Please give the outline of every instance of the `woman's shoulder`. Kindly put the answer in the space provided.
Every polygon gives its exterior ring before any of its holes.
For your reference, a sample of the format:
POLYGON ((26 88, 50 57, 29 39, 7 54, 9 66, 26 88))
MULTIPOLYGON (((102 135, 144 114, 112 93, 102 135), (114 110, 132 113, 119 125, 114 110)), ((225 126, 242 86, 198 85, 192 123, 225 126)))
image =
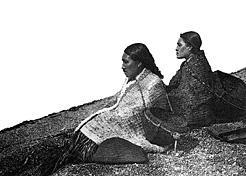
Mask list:
POLYGON ((196 54, 193 54, 191 59, 188 63, 189 66, 198 67, 196 66, 205 67, 209 66, 208 60, 207 59, 203 50, 198 53, 196 54))
POLYGON ((149 81, 149 83, 154 84, 162 83, 163 82, 161 78, 158 77, 160 76, 158 76, 150 71, 149 70, 148 76, 147 74, 146 79, 150 80, 149 81))
POLYGON ((155 74, 151 72, 145 77, 145 81, 143 82, 143 86, 149 90, 156 89, 163 89, 161 90, 165 89, 165 85, 161 78, 160 78, 155 74))
POLYGON ((194 55, 194 57, 186 64, 185 69, 186 70, 190 72, 193 72, 197 74, 208 74, 212 72, 211 67, 203 51, 201 53, 194 55))

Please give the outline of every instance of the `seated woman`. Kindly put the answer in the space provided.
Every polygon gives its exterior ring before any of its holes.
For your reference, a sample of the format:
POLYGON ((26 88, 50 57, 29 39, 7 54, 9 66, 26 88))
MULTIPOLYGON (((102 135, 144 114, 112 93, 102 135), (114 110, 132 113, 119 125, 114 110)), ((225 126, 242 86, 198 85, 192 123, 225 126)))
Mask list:
POLYGON ((180 35, 180 37, 177 43, 176 54, 178 59, 186 59, 181 65, 175 76, 171 80, 167 89, 173 109, 173 111, 183 117, 187 122, 188 126, 201 126, 208 125, 214 118, 213 112, 211 108, 213 100, 213 93, 208 89, 213 87, 213 73, 204 53, 200 48, 202 44, 202 41, 199 34, 195 32, 191 31, 190 32, 186 32, 180 35))
POLYGON ((204 53, 200 48, 202 44, 202 41, 199 34, 193 31, 192 31, 181 34, 177 44, 176 53, 178 59, 185 59, 180 68, 170 82, 167 90, 174 112, 178 114, 187 121, 188 126, 206 126, 212 123, 236 121, 245 116, 246 112, 246 86, 243 81, 229 74, 218 71, 212 72, 211 68, 204 53))
MULTIPOLYGON (((141 43, 136 43, 127 47, 124 51, 122 58, 122 69, 126 76, 127 77, 119 94, 117 94, 117 103, 110 107, 102 109, 83 120, 76 129, 75 140, 69 151, 69 156, 71 154, 83 162, 90 161, 97 148, 98 145, 107 139, 115 137, 119 137, 141 147, 146 151, 157 152, 162 152, 166 150, 166 148, 151 143, 146 139, 144 126, 143 125, 144 111, 148 108, 158 108, 169 109, 169 105, 166 96, 165 86, 162 80, 163 76, 156 65, 154 59, 146 46, 141 43)), ((55 170, 60 166, 65 159, 63 157, 62 161, 58 161, 55 170)))
POLYGON ((163 76, 156 65, 152 56, 145 44, 137 43, 131 45, 126 48, 122 57, 123 65, 122 63, 122 68, 127 78, 117 99, 116 104, 111 107, 103 109, 99 111, 87 118, 77 127, 76 131, 78 131, 95 143, 98 144, 109 138, 116 137, 120 137, 142 147, 143 148, 149 151, 157 151, 161 152, 163 148, 152 144, 146 140, 144 129, 142 125, 143 112, 147 108, 153 107, 168 108, 164 84, 161 79, 163 76))

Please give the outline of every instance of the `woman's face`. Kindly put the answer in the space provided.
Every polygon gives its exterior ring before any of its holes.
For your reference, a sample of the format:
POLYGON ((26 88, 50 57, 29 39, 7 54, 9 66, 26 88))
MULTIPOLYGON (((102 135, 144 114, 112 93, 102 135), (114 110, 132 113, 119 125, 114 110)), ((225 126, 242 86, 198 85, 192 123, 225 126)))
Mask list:
POLYGON ((124 53, 122 57, 122 69, 126 76, 127 78, 128 76, 129 80, 131 80, 135 79, 135 78, 140 72, 140 70, 141 62, 133 60, 130 56, 125 53, 124 53))
POLYGON ((183 58, 188 59, 189 56, 191 52, 192 47, 186 45, 186 44, 182 38, 179 38, 178 42, 177 43, 176 51, 176 55, 178 59, 182 59, 183 58))

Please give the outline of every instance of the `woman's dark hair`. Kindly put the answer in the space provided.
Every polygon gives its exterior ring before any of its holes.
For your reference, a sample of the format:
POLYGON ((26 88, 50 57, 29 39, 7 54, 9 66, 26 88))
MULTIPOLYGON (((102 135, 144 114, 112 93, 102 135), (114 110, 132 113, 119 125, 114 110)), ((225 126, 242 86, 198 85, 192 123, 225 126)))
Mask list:
POLYGON ((141 43, 135 43, 133 44, 128 46, 124 51, 130 58, 136 61, 137 60, 141 62, 145 68, 149 70, 153 73, 157 75, 158 77, 162 79, 164 77, 161 73, 159 69, 156 65, 153 57, 146 45, 141 43))
POLYGON ((188 46, 192 46, 192 50, 191 51, 192 53, 196 53, 196 52, 200 51, 200 48, 202 44, 202 41, 200 35, 196 32, 192 31, 188 31, 190 32, 187 32, 180 34, 180 36, 188 46))

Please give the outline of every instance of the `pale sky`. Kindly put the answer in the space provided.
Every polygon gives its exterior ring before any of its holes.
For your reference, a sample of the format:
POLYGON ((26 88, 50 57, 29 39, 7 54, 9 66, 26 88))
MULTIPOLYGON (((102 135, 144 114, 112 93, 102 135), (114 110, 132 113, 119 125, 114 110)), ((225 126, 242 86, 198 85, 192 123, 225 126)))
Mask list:
POLYGON ((1 61, 0 68, 0 129, 15 125, 25 120, 35 119, 98 99, 112 95, 120 90, 125 77, 121 69, 121 57, 125 48, 132 43, 141 42, 147 45, 155 59, 157 65, 165 76, 164 81, 166 85, 182 63, 176 59, 175 52, 176 44, 180 33, 192 30, 197 31, 201 35, 203 42, 202 46, 213 70, 221 70, 229 73, 237 70, 246 67, 245 50, 246 33, 245 18, 246 14, 244 0, 208 0, 204 1, 194 0, 174 0, 170 1, 158 0, 76 0, 72 1, 56 0, 44 0, 40 1, 28 0, 9 0, 0 2, 0 57, 1 61))

